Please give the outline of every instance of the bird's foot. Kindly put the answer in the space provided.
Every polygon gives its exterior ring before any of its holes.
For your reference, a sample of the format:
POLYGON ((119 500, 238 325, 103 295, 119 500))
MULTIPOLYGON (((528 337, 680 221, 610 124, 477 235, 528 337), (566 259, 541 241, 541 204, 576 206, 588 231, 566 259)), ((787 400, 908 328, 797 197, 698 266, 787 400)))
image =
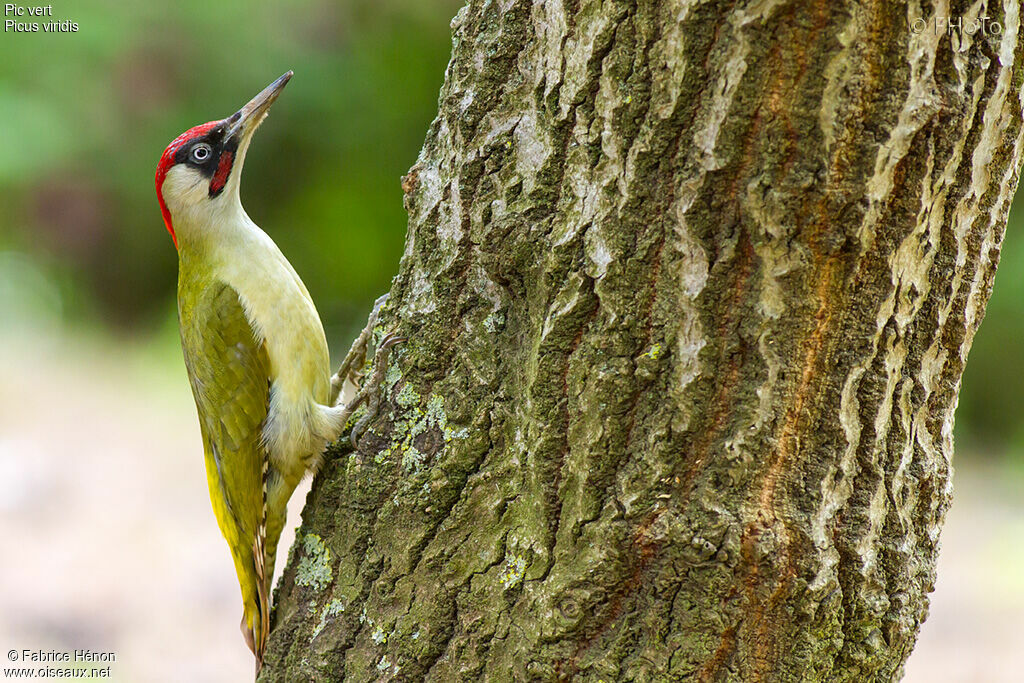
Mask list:
POLYGON ((406 338, 393 334, 389 334, 384 337, 376 350, 373 364, 373 371, 368 381, 362 387, 357 397, 362 396, 362 400, 367 400, 367 411, 357 422, 353 427, 350 436, 351 443, 354 449, 358 451, 358 441, 359 437, 378 412, 381 394, 381 385, 385 375, 391 348, 397 344, 404 342, 406 338))
POLYGON ((389 294, 384 294, 376 300, 365 327, 353 343, 340 366, 331 381, 331 392, 329 405, 335 406, 347 380, 351 380, 357 387, 361 383, 360 371, 365 362, 367 349, 381 311, 388 299, 389 294))
POLYGON ((372 418, 376 415, 380 400, 380 391, 386 371, 391 348, 396 344, 406 341, 406 338, 391 334, 387 334, 379 344, 376 350, 373 363, 373 370, 370 376, 353 397, 347 402, 334 408, 339 431, 342 430, 355 411, 362 403, 367 402, 368 406, 367 414, 362 417, 353 428, 350 437, 353 448, 358 451, 358 437, 372 418))

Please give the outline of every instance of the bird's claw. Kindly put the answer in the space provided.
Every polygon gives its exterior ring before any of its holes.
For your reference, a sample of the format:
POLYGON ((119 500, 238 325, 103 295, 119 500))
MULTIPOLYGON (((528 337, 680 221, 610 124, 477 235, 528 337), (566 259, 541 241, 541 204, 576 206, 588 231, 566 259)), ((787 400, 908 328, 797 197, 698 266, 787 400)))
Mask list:
POLYGON ((373 371, 366 385, 362 387, 357 397, 367 401, 367 411, 353 427, 350 434, 350 441, 354 449, 358 451, 358 441, 361 434, 376 415, 379 409, 380 397, 380 387, 383 381, 386 370, 391 348, 400 343, 407 341, 407 338, 390 332, 381 341, 376 349, 373 364, 373 371))
POLYGON ((393 333, 386 334, 377 345, 374 356, 372 373, 366 383, 362 384, 361 369, 365 363, 367 348, 372 338, 374 329, 381 311, 390 296, 386 294, 376 300, 366 326, 354 342, 336 374, 331 379, 331 400, 330 405, 335 406, 339 403, 338 399, 346 381, 352 380, 359 388, 355 395, 346 403, 340 406, 339 422, 342 426, 362 402, 367 402, 367 412, 353 427, 350 436, 350 441, 354 449, 358 450, 359 437, 377 413, 380 400, 380 387, 383 381, 391 348, 397 344, 406 341, 406 338, 393 333))
POLYGON ((368 319, 367 324, 353 343, 336 373, 331 380, 331 392, 329 405, 335 406, 347 380, 351 379, 355 385, 360 385, 360 370, 365 362, 367 348, 381 311, 390 296, 386 293, 376 300, 368 319))

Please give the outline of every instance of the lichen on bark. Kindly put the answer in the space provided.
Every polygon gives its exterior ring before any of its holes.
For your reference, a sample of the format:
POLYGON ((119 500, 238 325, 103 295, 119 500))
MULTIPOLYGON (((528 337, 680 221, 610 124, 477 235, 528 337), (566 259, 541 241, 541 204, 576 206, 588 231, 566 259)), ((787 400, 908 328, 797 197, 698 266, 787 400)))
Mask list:
POLYGON ((953 415, 963 366, 990 291, 1021 157, 1023 59, 1019 2, 615 1, 472 0, 453 20, 453 54, 423 151, 403 182, 409 221, 405 251, 381 325, 409 336, 387 368, 384 409, 354 454, 332 449, 307 501, 300 538, 320 537, 331 565, 324 585, 300 579, 310 549, 297 544, 280 585, 263 680, 679 680, 852 681, 897 679, 927 611, 942 520, 950 501, 953 415), (999 33, 952 34, 914 28, 941 16, 990 17, 999 33))

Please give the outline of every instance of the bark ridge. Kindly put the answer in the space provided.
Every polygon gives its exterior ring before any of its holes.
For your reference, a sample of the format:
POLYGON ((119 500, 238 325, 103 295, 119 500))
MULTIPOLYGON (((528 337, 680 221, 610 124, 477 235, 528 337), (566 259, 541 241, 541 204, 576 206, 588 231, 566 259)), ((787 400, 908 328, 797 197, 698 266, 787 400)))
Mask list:
POLYGON ((629 2, 621 0, 471 0, 453 20, 453 52, 423 152, 403 182, 409 219, 406 248, 381 326, 410 336, 386 370, 385 409, 354 455, 334 451, 315 483, 277 600, 274 628, 261 680, 670 680, 857 681, 898 679, 927 611, 943 515, 950 502, 953 417, 962 369, 989 295, 1021 160, 1023 59, 1019 0, 874 2, 776 0, 629 2), (997 22, 1000 30, 945 32, 935 21, 944 16, 997 22))

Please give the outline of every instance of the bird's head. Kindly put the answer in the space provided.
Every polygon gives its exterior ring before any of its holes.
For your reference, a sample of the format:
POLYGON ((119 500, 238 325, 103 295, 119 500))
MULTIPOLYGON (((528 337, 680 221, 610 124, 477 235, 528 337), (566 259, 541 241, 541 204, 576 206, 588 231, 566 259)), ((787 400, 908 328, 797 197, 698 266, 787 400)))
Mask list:
POLYGON ((157 168, 155 180, 157 194, 165 223, 177 248, 179 239, 174 229, 179 225, 198 226, 212 222, 218 214, 240 207, 238 195, 239 181, 245 154, 254 132, 265 117, 269 108, 294 73, 289 70, 257 95, 238 111, 225 119, 213 121, 191 128, 174 139, 162 154, 157 168))

